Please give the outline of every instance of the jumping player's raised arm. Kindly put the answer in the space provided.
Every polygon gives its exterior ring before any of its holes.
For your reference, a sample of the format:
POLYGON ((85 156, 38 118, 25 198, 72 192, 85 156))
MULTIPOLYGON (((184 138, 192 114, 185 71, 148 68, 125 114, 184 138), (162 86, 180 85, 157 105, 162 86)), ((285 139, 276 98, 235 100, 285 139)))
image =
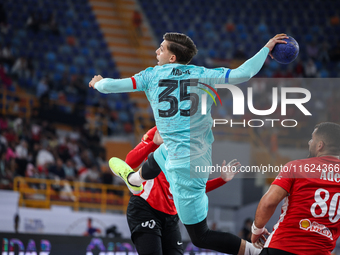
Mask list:
POLYGON ((268 42, 259 52, 236 69, 231 69, 229 75, 225 78, 229 79, 226 81, 231 84, 236 84, 241 83, 247 81, 258 73, 262 67, 268 55, 269 54, 272 58, 271 53, 271 52, 274 47, 276 43, 288 43, 281 39, 288 38, 285 34, 278 34, 273 38, 268 41, 268 42))

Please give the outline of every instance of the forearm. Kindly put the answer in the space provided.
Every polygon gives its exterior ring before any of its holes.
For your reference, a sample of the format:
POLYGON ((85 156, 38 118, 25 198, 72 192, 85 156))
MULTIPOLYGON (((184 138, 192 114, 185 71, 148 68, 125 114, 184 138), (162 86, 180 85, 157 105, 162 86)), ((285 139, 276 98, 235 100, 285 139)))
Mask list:
POLYGON ((276 209, 277 205, 275 205, 269 202, 267 198, 264 196, 261 200, 257 208, 254 221, 257 228, 263 228, 267 223, 270 219, 274 213, 276 209))
POLYGON ((271 185, 269 189, 265 195, 261 199, 255 214, 255 227, 260 228, 264 227, 274 213, 278 204, 289 194, 286 190, 279 186, 274 184, 275 185, 271 185))
POLYGON ((94 86, 99 92, 107 94, 110 93, 117 93, 130 92, 134 91, 132 79, 131 78, 119 79, 118 79, 105 78, 101 80, 97 82, 96 82, 94 86))
POLYGON ((213 180, 208 180, 206 184, 206 193, 207 193, 219 187, 224 185, 225 184, 227 183, 220 177, 219 178, 211 179, 213 180))
POLYGON ((126 158, 125 162, 133 168, 135 168, 139 166, 151 152, 154 152, 159 146, 151 141, 152 142, 147 143, 147 144, 143 142, 139 143, 134 149, 130 151, 126 157, 126 158))
POLYGON ((238 68, 234 69, 231 70, 228 79, 228 83, 232 84, 236 84, 241 83, 247 81, 258 73, 262 67, 267 57, 269 52, 269 48, 265 47, 263 47, 259 52, 240 66, 238 68))

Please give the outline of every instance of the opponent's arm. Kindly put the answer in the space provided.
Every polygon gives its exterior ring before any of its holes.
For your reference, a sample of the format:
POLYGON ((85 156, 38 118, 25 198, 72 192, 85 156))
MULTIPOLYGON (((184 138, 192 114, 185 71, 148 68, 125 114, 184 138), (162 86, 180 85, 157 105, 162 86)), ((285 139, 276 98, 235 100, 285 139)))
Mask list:
POLYGON ((252 234, 251 239, 252 243, 259 245, 259 248, 262 244, 258 242, 260 238, 264 241, 267 241, 263 234, 269 234, 265 228, 266 224, 274 213, 278 204, 289 194, 286 190, 279 186, 274 184, 270 186, 269 190, 267 192, 260 201, 256 211, 255 218, 252 229, 252 234))
POLYGON ((224 160, 222 164, 221 171, 221 177, 216 178, 211 180, 208 180, 206 184, 206 193, 207 193, 225 184, 229 181, 233 179, 233 178, 239 171, 241 164, 235 159, 231 161, 226 165, 226 161, 224 160))
POLYGON ((285 41, 281 39, 288 38, 285 34, 279 34, 269 40, 267 44, 254 56, 248 60, 236 69, 231 69, 231 70, 228 77, 228 83, 232 84, 236 84, 241 83, 247 81, 258 73, 262 67, 268 55, 269 54, 272 58, 271 53, 271 52, 274 47, 277 43, 288 43, 285 41))
POLYGON ((151 152, 154 152, 159 146, 152 141, 148 143, 142 142, 141 142, 133 149, 127 154, 125 161, 131 168, 135 168, 139 166, 151 152))
POLYGON ((110 93, 119 93, 136 91, 134 85, 134 78, 132 77, 133 78, 118 79, 104 78, 100 75, 95 75, 92 79, 89 84, 89 87, 92 87, 98 90, 99 92, 107 94, 110 93))
POLYGON ((158 134, 157 128, 153 128, 147 132, 145 136, 143 136, 142 141, 132 150, 127 154, 125 161, 130 167, 135 168, 139 166, 147 157, 150 153, 155 151, 163 141, 160 137, 159 132, 158 134))

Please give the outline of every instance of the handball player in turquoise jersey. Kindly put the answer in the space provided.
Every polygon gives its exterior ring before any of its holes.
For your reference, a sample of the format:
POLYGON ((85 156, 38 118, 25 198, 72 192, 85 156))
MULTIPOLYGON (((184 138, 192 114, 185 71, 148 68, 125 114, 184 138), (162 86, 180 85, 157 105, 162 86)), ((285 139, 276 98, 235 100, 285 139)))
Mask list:
POLYGON ((178 33, 166 33, 163 38, 164 40, 156 51, 158 63, 156 67, 150 67, 130 78, 122 79, 116 79, 104 78, 97 74, 88 84, 102 93, 112 93, 144 91, 152 107, 158 131, 164 142, 148 159, 139 171, 135 173, 122 161, 113 157, 109 162, 111 170, 125 181, 130 190, 135 194, 142 190, 142 182, 156 177, 159 171, 163 171, 170 185, 174 201, 179 217, 185 226, 195 246, 231 254, 259 254, 260 250, 256 250, 251 244, 230 233, 212 231, 208 229, 206 221, 208 206, 208 198, 205 193, 205 186, 209 173, 195 173, 195 166, 211 166, 211 145, 213 141, 211 110, 213 99, 207 96, 206 113, 202 112, 201 101, 202 95, 214 89, 216 84, 238 84, 246 81, 258 73, 276 43, 287 43, 282 39, 289 38, 284 34, 279 34, 274 37, 253 57, 236 69, 221 68, 209 69, 202 67, 188 64, 197 53, 197 49, 194 43, 188 36, 178 33))

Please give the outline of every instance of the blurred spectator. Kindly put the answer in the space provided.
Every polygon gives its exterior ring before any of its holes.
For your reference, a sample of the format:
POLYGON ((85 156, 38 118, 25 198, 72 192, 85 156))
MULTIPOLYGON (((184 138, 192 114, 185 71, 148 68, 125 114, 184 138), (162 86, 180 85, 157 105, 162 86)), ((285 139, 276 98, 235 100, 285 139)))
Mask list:
POLYGON ((11 45, 11 43, 6 43, 6 45, 0 49, 0 62, 5 64, 9 66, 9 68, 11 68, 15 60, 14 53, 14 51, 11 45))
POLYGON ((308 57, 313 58, 311 59, 316 60, 318 56, 319 52, 319 50, 317 44, 314 42, 310 42, 312 43, 307 44, 306 48, 308 57))
POLYGON ((313 60, 313 59, 309 58, 307 62, 304 67, 305 77, 309 78, 313 78, 317 77, 317 68, 313 60))
POLYGON ((295 77, 303 77, 304 75, 304 68, 303 64, 301 60, 299 60, 296 65, 294 71, 295 77))
POLYGON ((42 78, 39 82, 37 86, 36 95, 39 99, 42 98, 42 97, 47 95, 48 96, 49 89, 48 80, 48 76, 47 78, 46 76, 42 78))
POLYGON ((11 128, 8 128, 6 132, 5 131, 4 135, 8 143, 14 142, 18 142, 18 137, 13 128, 14 127, 9 127, 11 128))
POLYGON ((36 33, 39 32, 40 28, 42 24, 41 15, 39 14, 38 16, 36 13, 32 12, 31 13, 28 18, 26 22, 26 27, 36 33))
POLYGON ((20 144, 17 145, 15 149, 16 154, 16 158, 17 168, 16 174, 24 177, 25 176, 26 168, 28 161, 28 145, 27 141, 23 140, 21 140, 20 144))
POLYGON ((50 151, 50 149, 49 147, 45 148, 47 147, 40 149, 37 155, 36 162, 36 163, 38 167, 42 167, 46 166, 46 165, 51 163, 55 163, 55 160, 53 155, 50 151))
POLYGON ((329 46, 327 42, 326 41, 322 43, 318 56, 318 60, 322 62, 326 63, 330 61, 329 50, 329 46))
POLYGON ((72 159, 67 159, 66 162, 63 167, 64 169, 65 174, 65 178, 70 181, 75 181, 76 179, 76 170, 74 166, 74 163, 72 159))
POLYGON ((29 66, 32 66, 25 57, 19 57, 15 62, 11 70, 11 73, 14 77, 27 79, 32 77, 32 72, 31 74, 32 69, 33 68, 29 66))
POLYGON ((64 164, 62 160, 63 159, 57 158, 55 164, 52 164, 50 165, 48 170, 50 178, 53 179, 56 177, 57 177, 62 180, 66 178, 66 175, 64 169, 64 164))
POLYGON ((17 212, 14 217, 14 227, 15 233, 18 233, 19 224, 20 220, 19 214, 17 212))
POLYGON ((138 10, 134 10, 132 20, 133 25, 138 36, 142 37, 143 36, 142 27, 142 18, 141 14, 138 10))
POLYGON ((92 224, 92 218, 88 218, 87 228, 86 232, 82 235, 87 236, 93 236, 96 234, 94 233, 99 233, 100 235, 101 231, 99 228, 97 228, 93 227, 92 224))
POLYGON ((85 171, 83 171, 79 177, 79 181, 81 182, 94 183, 99 183, 100 181, 100 176, 98 171, 96 167, 92 165, 88 167, 87 167, 85 171))
POLYGON ((11 171, 9 167, 8 162, 6 159, 6 154, 5 152, 1 152, 0 155, 0 189, 8 189, 12 188, 12 186, 14 175, 12 171, 11 171))
POLYGON ((15 149, 15 142, 9 142, 6 153, 6 160, 8 163, 11 159, 15 159, 16 158, 15 149))
POLYGON ((5 70, 4 66, 0 64, 0 85, 4 84, 3 85, 7 88, 10 88, 12 84, 12 82, 11 78, 7 75, 7 71, 5 70))

